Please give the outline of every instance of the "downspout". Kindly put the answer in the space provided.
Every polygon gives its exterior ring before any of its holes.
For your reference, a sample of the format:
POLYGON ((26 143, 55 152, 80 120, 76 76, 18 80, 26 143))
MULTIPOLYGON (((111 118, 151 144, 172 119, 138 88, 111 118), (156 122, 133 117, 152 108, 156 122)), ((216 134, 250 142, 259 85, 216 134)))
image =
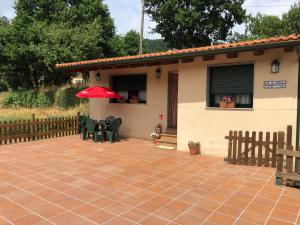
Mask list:
POLYGON ((298 150, 299 146, 299 139, 300 123, 299 125, 300 121, 300 46, 298 46, 296 50, 297 50, 298 60, 298 85, 297 102, 297 113, 296 130, 296 150, 298 150))

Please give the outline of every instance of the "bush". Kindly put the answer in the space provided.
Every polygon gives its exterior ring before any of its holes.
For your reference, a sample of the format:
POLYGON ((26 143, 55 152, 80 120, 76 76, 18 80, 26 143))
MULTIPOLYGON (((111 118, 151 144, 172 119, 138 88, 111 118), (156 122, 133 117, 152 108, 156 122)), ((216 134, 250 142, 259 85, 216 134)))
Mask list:
POLYGON ((53 96, 51 100, 51 95, 43 92, 39 92, 32 90, 27 90, 25 91, 17 91, 9 93, 4 99, 2 105, 5 107, 18 107, 31 108, 35 107, 42 108, 49 107, 54 104, 53 103, 53 96))
POLYGON ((40 92, 40 94, 39 92, 36 98, 35 105, 38 108, 47 108, 52 106, 53 102, 51 101, 51 97, 45 93, 44 92, 40 92))
POLYGON ((59 89, 58 92, 56 94, 56 104, 57 104, 59 108, 66 109, 68 109, 80 104, 80 99, 75 96, 77 92, 79 92, 78 88, 70 87, 66 88, 66 87, 59 89))

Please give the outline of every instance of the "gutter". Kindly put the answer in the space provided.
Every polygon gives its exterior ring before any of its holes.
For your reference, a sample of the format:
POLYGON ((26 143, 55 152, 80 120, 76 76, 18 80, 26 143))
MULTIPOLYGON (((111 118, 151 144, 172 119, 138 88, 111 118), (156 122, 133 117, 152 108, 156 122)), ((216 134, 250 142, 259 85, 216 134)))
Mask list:
POLYGON ((126 64, 131 63, 143 63, 159 61, 163 60, 167 60, 178 59, 188 57, 195 57, 211 55, 218 54, 222 54, 236 52, 250 51, 266 49, 282 48, 287 47, 292 47, 300 45, 300 40, 295 41, 290 41, 278 43, 272 43, 256 45, 245 46, 241 46, 228 48, 222 48, 213 50, 199 51, 184 53, 166 55, 160 56, 145 57, 123 60, 116 60, 111 62, 89 63, 84 64, 80 65, 76 65, 60 67, 55 68, 60 71, 82 69, 86 70, 97 67, 104 66, 113 66, 126 64))

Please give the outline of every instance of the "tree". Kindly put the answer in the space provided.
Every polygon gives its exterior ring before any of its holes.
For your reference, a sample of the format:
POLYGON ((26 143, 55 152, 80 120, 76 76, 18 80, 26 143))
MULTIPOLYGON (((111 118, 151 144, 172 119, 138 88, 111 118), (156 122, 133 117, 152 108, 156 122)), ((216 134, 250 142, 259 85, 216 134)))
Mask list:
POLYGON ((157 24, 153 31, 159 33, 169 44, 171 48, 177 48, 179 49, 189 47, 202 46, 209 45, 214 40, 225 40, 232 28, 236 24, 241 24, 245 18, 245 10, 241 7, 245 0, 145 0, 145 4, 146 12, 157 24))
POLYGON ((287 13, 283 14, 282 19, 284 26, 285 35, 286 34, 299 34, 300 32, 300 2, 298 3, 293 5, 287 13))
POLYGON ((252 37, 253 36, 260 38, 261 37, 270 37, 279 36, 283 34, 284 32, 284 24, 282 20, 278 17, 277 16, 265 15, 258 13, 255 17, 251 17, 249 21, 248 27, 252 37))
POLYGON ((139 52, 139 45, 140 37, 139 33, 133 30, 132 30, 128 32, 127 32, 125 36, 123 37, 124 43, 124 49, 125 55, 137 55, 139 52))
POLYGON ((1 17, 0 18, 0 27, 3 26, 5 26, 9 25, 9 21, 7 17, 3 16, 1 17))
POLYGON ((21 88, 37 88, 43 84, 59 84, 64 82, 69 79, 72 74, 66 74, 59 72, 55 69, 55 64, 61 62, 86 60, 112 55, 112 41, 114 37, 115 29, 107 7, 103 4, 101 0, 81 0, 83 1, 71 0, 66 1, 60 0, 27 0, 27 1, 16 1, 16 16, 12 21, 11 25, 0 35, 0 43, 3 42, 3 48, 0 54, 3 62, 0 66, 0 74, 5 77, 10 87, 14 89, 21 88))
POLYGON ((161 52, 169 50, 168 45, 163 39, 144 39, 144 52, 147 53, 161 52))

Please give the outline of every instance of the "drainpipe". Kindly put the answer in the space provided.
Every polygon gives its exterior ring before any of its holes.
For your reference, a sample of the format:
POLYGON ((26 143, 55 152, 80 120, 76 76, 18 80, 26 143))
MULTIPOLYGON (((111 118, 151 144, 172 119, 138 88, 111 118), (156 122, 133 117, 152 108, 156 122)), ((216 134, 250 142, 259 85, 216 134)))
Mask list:
POLYGON ((296 150, 298 150, 299 146, 299 139, 300 123, 299 125, 300 121, 300 46, 298 46, 296 50, 297 50, 298 60, 298 87, 297 104, 297 113, 296 130, 296 150))

